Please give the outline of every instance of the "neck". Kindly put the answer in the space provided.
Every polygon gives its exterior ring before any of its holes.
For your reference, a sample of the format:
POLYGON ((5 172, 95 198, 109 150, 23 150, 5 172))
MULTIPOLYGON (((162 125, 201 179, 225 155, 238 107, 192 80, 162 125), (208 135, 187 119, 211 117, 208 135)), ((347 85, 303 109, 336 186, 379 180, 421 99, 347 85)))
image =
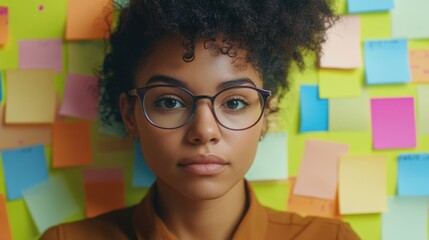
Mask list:
POLYGON ((225 194, 217 199, 201 200, 190 199, 174 190, 164 183, 157 181, 157 189, 155 203, 155 208, 159 216, 164 222, 169 230, 180 239, 185 239, 189 240, 193 239, 222 240, 231 239, 243 216, 246 210, 246 192, 244 184, 244 180, 241 180, 231 189, 225 194))

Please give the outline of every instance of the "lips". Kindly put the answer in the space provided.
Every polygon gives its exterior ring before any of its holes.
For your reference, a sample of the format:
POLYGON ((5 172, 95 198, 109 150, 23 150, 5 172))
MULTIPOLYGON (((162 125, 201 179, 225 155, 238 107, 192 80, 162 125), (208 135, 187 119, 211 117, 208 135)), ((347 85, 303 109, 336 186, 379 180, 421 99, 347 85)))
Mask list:
POLYGON ((218 174, 224 170, 229 164, 223 159, 213 154, 209 154, 205 155, 197 155, 182 159, 178 164, 179 168, 180 168, 190 173, 201 176, 210 176, 218 174))

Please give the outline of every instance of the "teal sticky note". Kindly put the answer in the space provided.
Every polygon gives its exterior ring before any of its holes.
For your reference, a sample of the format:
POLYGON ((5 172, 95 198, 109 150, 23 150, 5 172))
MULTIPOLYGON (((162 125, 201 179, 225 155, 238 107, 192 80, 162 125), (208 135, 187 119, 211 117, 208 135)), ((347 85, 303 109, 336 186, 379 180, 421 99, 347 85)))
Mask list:
POLYGON ((134 144, 134 159, 133 176, 132 183, 133 187, 142 187, 146 188, 150 187, 155 180, 156 178, 155 174, 152 171, 147 164, 144 158, 143 154, 141 150, 140 143, 137 139, 134 144))
POLYGON ((424 154, 403 154, 399 155, 398 160, 398 196, 429 196, 429 153, 424 154))
POLYGON ((393 197, 392 197, 388 199, 388 211, 382 214, 382 240, 402 240, 406 239, 421 240, 428 240, 427 229, 427 214, 429 202, 428 198, 393 197))
POLYGON ((48 180, 48 172, 45 153, 43 145, 39 145, 23 148, 3 151, 2 154, 3 166, 6 184, 8 201, 22 198, 22 191, 37 184, 48 180))
POLYGON ((40 233, 42 233, 50 227, 58 224, 79 211, 78 205, 72 195, 64 179, 60 174, 44 182, 36 185, 23 191, 24 200, 37 227, 40 233))
POLYGON ((286 133, 282 132, 272 132, 267 134, 259 144, 257 151, 255 160, 252 166, 249 170, 245 176, 247 180, 252 181, 284 180, 288 178, 287 143, 287 137, 286 133))
POLYGON ((354 13, 371 12, 386 11, 390 10, 394 8, 394 1, 392 0, 348 0, 348 5, 347 3, 349 13, 354 13))
POLYGON ((300 89, 300 132, 328 131, 328 104, 329 103, 327 99, 321 99, 319 96, 319 87, 316 85, 302 85, 300 89))
POLYGON ((409 64, 408 49, 408 40, 371 40, 369 41, 365 41, 365 63, 366 79, 368 84, 394 84, 411 82, 411 73, 409 64))

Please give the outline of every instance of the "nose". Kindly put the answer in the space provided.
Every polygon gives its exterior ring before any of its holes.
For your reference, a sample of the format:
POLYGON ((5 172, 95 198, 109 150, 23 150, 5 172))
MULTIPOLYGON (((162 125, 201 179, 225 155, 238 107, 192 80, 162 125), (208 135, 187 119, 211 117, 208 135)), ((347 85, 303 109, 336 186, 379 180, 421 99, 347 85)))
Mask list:
POLYGON ((193 144, 200 144, 217 143, 221 139, 220 126, 217 122, 211 108, 211 104, 210 100, 206 99, 201 99, 201 101, 197 101, 196 105, 195 114, 191 121, 188 125, 186 139, 187 137, 187 141, 193 144))

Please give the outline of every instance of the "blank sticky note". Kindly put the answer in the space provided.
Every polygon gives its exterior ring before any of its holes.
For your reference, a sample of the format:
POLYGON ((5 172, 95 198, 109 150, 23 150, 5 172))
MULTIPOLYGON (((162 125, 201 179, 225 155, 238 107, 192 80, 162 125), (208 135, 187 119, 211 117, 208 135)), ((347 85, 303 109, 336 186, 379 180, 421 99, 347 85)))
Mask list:
POLYGON ((422 134, 429 134, 429 86, 427 85, 425 86, 421 85, 423 86, 418 86, 418 103, 417 101, 418 109, 418 132, 422 134))
POLYGON ((84 170, 84 184, 86 208, 86 217, 91 217, 99 215, 103 213, 125 207, 125 201, 124 192, 125 190, 124 177, 123 169, 105 168, 103 169, 90 169, 84 170))
POLYGON ((9 8, 0 6, 0 45, 3 45, 7 43, 9 38, 9 26, 8 13, 8 9, 9 8))
POLYGON ((69 0, 67 6, 66 39, 69 40, 89 40, 107 38, 109 34, 109 29, 112 25, 113 13, 112 0, 95 0, 89 1, 73 0, 69 0))
POLYGON ((44 40, 23 40, 19 41, 19 67, 22 69, 51 69, 57 73, 61 73, 63 68, 62 63, 62 39, 46 39, 44 40))
POLYGON ((5 123, 9 124, 16 123, 16 124, 27 123, 53 123, 55 116, 55 92, 54 75, 52 71, 46 70, 7 70, 6 74, 7 84, 7 99, 5 123))
POLYGON ((99 88, 99 83, 97 78, 92 76, 87 76, 72 74, 68 74, 67 77, 64 95, 62 104, 60 110, 60 114, 64 116, 69 116, 84 119, 95 119, 97 115, 98 106, 99 88))
POLYGON ((53 166, 54 168, 78 166, 87 165, 92 162, 91 140, 90 131, 90 123, 86 121, 80 122, 60 122, 52 124, 52 144, 53 166))
POLYGON ((8 215, 5 198, 4 197, 1 193, 0 196, 0 239, 5 240, 12 240, 12 235, 10 227, 8 215))
POLYGON ((37 184, 48 180, 48 173, 45 153, 43 145, 38 145, 36 146, 10 150, 4 150, 2 153, 3 166, 7 191, 7 199, 12 200, 22 198, 22 191, 37 184))
POLYGON ((284 180, 288 178, 288 172, 287 149, 287 136, 285 132, 269 132, 264 136, 263 140, 259 143, 257 151, 255 160, 251 167, 245 176, 247 180, 252 181, 284 180))
POLYGON ((143 154, 141 150, 140 141, 136 140, 134 143, 134 160, 133 173, 133 177, 132 181, 133 187, 141 187, 148 188, 152 185, 156 178, 155 174, 152 171, 149 167, 144 158, 143 154))
POLYGON ((321 69, 320 69, 319 72, 319 96, 324 99, 328 98, 332 99, 334 98, 355 97, 360 95, 362 86, 361 85, 361 76, 358 71, 348 70, 321 69))
POLYGON ((297 195, 327 199, 335 199, 337 190, 338 174, 338 163, 341 156, 347 154, 348 150, 348 145, 344 144, 320 140, 307 140, 305 146, 303 155, 293 194, 297 195))
POLYGON ((356 13, 369 12, 386 11, 390 10, 394 8, 394 1, 392 0, 348 0, 348 5, 347 3, 349 13, 356 13))
POLYGON ((302 85, 300 89, 300 132, 328 131, 328 100, 319 98, 319 89, 317 85, 302 85))
POLYGON ((103 41, 75 41, 67 43, 68 53, 68 72, 70 73, 86 75, 94 75, 101 66, 104 59, 104 48, 103 41))
POLYGON ((429 21, 429 15, 427 14, 429 7, 429 1, 425 0, 395 0, 395 7, 391 13, 392 37, 397 38, 421 39, 425 38, 429 38, 429 28, 426 26, 429 21))
POLYGON ((334 98, 329 100, 329 131, 368 131, 370 128, 370 103, 367 91, 362 91, 361 95, 357 97, 341 98, 334 98))
POLYGON ((320 58, 320 68, 356 68, 361 67, 362 63, 360 35, 360 16, 340 16, 339 20, 327 31, 327 41, 322 46, 322 54, 320 58))
POLYGON ((410 97, 401 97, 399 98, 383 98, 371 99, 371 107, 372 131, 373 145, 375 149, 385 149, 408 148, 413 148, 417 146, 415 113, 414 102, 414 98, 410 97))
POLYGON ((58 175, 51 178, 49 180, 27 189, 23 192, 24 200, 35 223, 39 232, 42 233, 50 227, 59 224, 67 218, 78 212, 79 208, 75 200, 72 195, 70 190, 62 176, 58 175))
POLYGON ((398 185, 398 196, 429 196, 429 153, 426 154, 403 154, 399 155, 398 160, 398 179, 397 177, 398 185))
POLYGON ((339 198, 340 212, 342 215, 347 214, 353 214, 376 213, 385 211, 387 207, 386 178, 387 180, 386 169, 386 156, 377 156, 343 156, 340 161, 339 168, 339 198))
POLYGON ((428 239, 427 225, 429 198, 394 197, 388 198, 388 211, 382 214, 381 239, 384 240, 402 240, 407 239, 420 240, 424 240, 428 239))
POLYGON ((429 49, 425 49, 427 50, 410 50, 409 53, 410 67, 411 71, 412 81, 416 83, 429 83, 429 49))
POLYGON ((370 41, 365 41, 365 62, 366 80, 368 84, 389 84, 406 83, 411 80, 411 73, 409 64, 408 49, 408 44, 407 40, 372 40, 370 41))

